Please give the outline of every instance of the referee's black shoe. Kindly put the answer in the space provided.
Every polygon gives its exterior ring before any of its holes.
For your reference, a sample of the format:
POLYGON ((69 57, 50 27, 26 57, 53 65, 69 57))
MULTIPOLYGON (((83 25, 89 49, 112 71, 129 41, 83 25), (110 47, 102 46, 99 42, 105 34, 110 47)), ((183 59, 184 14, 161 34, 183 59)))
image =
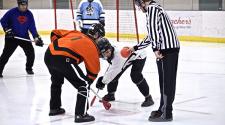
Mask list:
POLYGON ((173 120, 172 112, 170 115, 164 115, 163 112, 159 111, 152 111, 151 114, 152 115, 150 115, 148 120, 152 122, 169 122, 173 120))

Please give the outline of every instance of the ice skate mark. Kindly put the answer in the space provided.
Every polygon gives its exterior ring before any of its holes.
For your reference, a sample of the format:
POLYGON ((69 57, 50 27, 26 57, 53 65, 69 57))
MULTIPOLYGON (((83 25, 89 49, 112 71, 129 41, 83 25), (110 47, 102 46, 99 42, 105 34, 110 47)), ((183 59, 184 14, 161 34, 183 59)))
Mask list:
POLYGON ((212 115, 212 113, 205 112, 195 111, 187 110, 179 109, 175 108, 175 110, 186 112, 194 113, 198 114, 207 115, 212 115))
POLYGON ((40 77, 51 77, 48 75, 37 75, 33 74, 35 75, 19 75, 15 76, 17 75, 13 76, 9 75, 11 76, 4 76, 3 79, 15 79, 22 78, 33 77, 37 77, 35 78, 40 77))
MULTIPOLYGON (((182 74, 186 74, 197 75, 219 75, 224 76, 225 74, 223 73, 215 73, 211 72, 213 73, 201 72, 203 73, 199 72, 179 72, 182 74)), ((198 77, 200 76, 196 76, 198 77)))
POLYGON ((175 105, 180 104, 181 104, 185 103, 199 100, 208 98, 206 96, 202 96, 202 97, 195 98, 182 101, 174 103, 175 105))
POLYGON ((129 124, 123 124, 115 122, 102 120, 100 120, 95 122, 83 124, 81 125, 85 125, 98 124, 99 123, 100 124, 104 123, 106 125, 131 125, 129 124))
POLYGON ((225 64, 225 62, 220 61, 216 61, 212 60, 213 61, 209 60, 196 60, 186 59, 182 59, 182 61, 186 62, 190 62, 203 63, 211 63, 216 64, 214 63, 219 64, 225 64))
MULTIPOLYGON (((49 124, 56 122, 61 121, 68 119, 74 118, 74 116, 68 116, 66 117, 60 118, 48 121, 39 123, 34 124, 36 125, 40 125, 49 124)), ((65 116, 65 115, 64 114, 64 116, 65 116)))
MULTIPOLYGON (((64 115, 58 115, 58 117, 63 116, 60 118, 48 121, 44 121, 39 123, 34 124, 36 125, 39 125, 48 124, 56 122, 61 121, 68 119, 74 118, 74 115, 66 114, 62 114, 64 115)), ((43 111, 42 109, 36 109, 36 111, 40 112, 44 112, 43 111)), ((46 113, 46 115, 47 115, 47 114, 46 113)))
MULTIPOLYGON (((225 73, 212 73, 214 72, 210 73, 204 72, 206 73, 202 72, 178 72, 182 75, 213 75, 224 76, 225 74, 225 73)), ((150 74, 155 74, 158 72, 150 71, 152 72, 147 71, 143 71, 143 73, 150 74)), ((195 76, 198 77, 200 76, 195 76)))
POLYGON ((124 116, 137 115, 139 113, 140 113, 142 112, 137 110, 133 111, 124 109, 113 108, 111 109, 110 110, 106 112, 104 111, 105 112, 101 111, 101 112, 103 116, 113 117, 114 116, 124 116))
POLYGON ((118 100, 114 100, 116 101, 111 101, 113 104, 114 102, 117 103, 130 104, 134 105, 138 105, 142 102, 129 102, 118 100))
POLYGON ((131 125, 129 124, 123 124, 115 122, 109 121, 104 121, 106 120, 100 121, 101 120, 97 121, 88 123, 81 124, 84 125, 90 125, 95 124, 93 125, 99 124, 103 124, 104 123, 106 125, 131 125))

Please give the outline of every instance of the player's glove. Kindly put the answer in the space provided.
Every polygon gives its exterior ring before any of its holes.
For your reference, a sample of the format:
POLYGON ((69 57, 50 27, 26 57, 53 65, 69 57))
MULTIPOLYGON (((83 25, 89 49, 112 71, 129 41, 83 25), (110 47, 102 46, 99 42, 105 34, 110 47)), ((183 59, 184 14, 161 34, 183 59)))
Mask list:
POLYGON ((82 20, 78 20, 78 24, 80 28, 83 28, 83 24, 82 20))
POLYGON ((34 39, 36 47, 37 46, 43 47, 44 44, 43 41, 39 35, 38 37, 37 37, 34 39))
POLYGON ((105 87, 105 85, 102 81, 103 77, 104 76, 99 77, 96 84, 96 88, 97 88, 101 90, 105 87))
POLYGON ((103 24, 101 25, 105 26, 105 20, 100 20, 100 22, 99 20, 100 24, 103 24))
POLYGON ((5 32, 5 37, 8 38, 14 38, 14 32, 13 34, 12 29, 6 29, 5 32))

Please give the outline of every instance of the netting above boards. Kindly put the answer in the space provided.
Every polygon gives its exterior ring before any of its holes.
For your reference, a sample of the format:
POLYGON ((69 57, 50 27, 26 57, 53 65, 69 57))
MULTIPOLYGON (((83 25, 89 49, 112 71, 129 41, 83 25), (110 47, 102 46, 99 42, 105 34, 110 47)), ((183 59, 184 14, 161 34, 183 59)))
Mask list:
MULTIPOLYGON (((106 14, 105 15, 105 26, 106 32, 108 37, 115 38, 116 38, 118 42, 121 39, 136 39, 137 42, 139 37, 138 32, 138 25, 139 25, 137 20, 135 17, 135 13, 138 11, 134 11, 135 7, 133 3, 133 0, 101 0, 104 9, 106 14)), ((60 28, 73 29, 74 25, 72 21, 76 19, 76 14, 77 8, 80 2, 80 0, 68 0, 66 5, 65 4, 66 2, 62 0, 53 0, 56 2, 54 3, 56 10, 55 9, 56 15, 56 22, 57 28, 60 28), (64 7, 66 7, 67 4, 67 8, 64 7), (74 17, 71 16, 74 15, 74 17), (63 8, 65 9, 60 9, 63 8)))

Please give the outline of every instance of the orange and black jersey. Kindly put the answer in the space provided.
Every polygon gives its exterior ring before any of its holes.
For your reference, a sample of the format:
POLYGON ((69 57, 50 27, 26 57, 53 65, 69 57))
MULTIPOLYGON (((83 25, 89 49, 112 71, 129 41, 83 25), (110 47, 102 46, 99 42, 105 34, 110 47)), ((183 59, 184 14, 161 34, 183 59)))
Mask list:
POLYGON ((68 57, 76 61, 76 64, 78 64, 82 62, 84 62, 87 72, 87 74, 88 78, 94 80, 97 76, 100 70, 99 52, 97 47, 95 43, 89 37, 78 31, 58 30, 53 30, 51 34, 51 44, 49 45, 50 51, 52 55, 56 55, 68 57))

